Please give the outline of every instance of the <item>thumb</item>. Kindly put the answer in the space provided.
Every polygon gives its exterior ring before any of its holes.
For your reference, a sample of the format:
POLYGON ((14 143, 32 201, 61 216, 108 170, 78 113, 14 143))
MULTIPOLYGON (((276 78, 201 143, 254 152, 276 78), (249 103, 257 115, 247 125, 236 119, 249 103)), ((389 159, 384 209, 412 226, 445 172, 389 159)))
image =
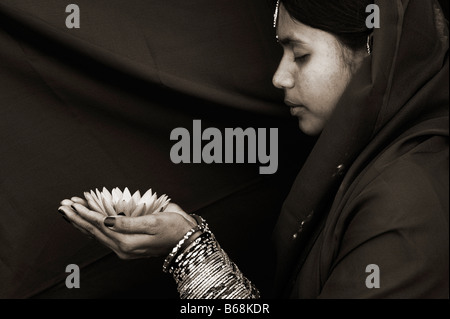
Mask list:
POLYGON ((159 214, 164 214, 171 213, 175 213, 183 217, 192 227, 197 224, 196 220, 182 209, 180 206, 174 203, 169 203, 162 213, 156 213, 159 214))
POLYGON ((115 216, 109 216, 105 218, 103 222, 105 226, 112 230, 120 233, 129 234, 147 234, 151 235, 155 233, 156 228, 157 218, 155 215, 150 214, 150 215, 139 216, 137 217, 115 216))
POLYGON ((174 203, 169 203, 164 210, 164 212, 172 212, 180 214, 187 214, 180 206, 174 203))

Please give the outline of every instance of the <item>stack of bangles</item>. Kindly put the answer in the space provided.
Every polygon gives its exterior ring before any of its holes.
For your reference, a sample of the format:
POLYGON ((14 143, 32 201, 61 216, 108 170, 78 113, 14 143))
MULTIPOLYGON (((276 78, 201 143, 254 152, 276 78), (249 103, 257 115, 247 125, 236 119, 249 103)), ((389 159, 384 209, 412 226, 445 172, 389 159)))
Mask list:
POLYGON ((260 298, 259 292, 249 280, 243 276, 238 268, 221 248, 204 219, 196 215, 190 215, 197 220, 197 225, 187 232, 166 258, 163 265, 163 271, 172 274, 177 286, 178 291, 181 299, 255 299, 260 298))

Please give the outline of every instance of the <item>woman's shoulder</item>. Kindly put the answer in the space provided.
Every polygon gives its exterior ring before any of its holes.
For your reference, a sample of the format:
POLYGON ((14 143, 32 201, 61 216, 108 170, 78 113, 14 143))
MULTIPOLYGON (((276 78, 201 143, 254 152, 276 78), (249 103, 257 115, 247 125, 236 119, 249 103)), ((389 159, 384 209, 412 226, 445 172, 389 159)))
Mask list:
POLYGON ((427 138, 413 144, 407 145, 406 144, 393 146, 375 159, 354 182, 352 186, 348 188, 347 193, 337 209, 336 223, 341 225, 343 229, 347 229, 350 224, 354 226, 360 225, 367 230, 368 225, 374 226, 372 231, 379 233, 401 229, 415 229, 444 231, 443 226, 448 233, 449 211, 449 175, 448 142, 447 138, 435 136, 427 138))
POLYGON ((324 279, 322 297, 333 296, 337 293, 351 298, 392 297, 403 297, 444 296, 448 294, 448 284, 442 283, 442 279, 448 272, 448 254, 449 216, 448 193, 449 189, 448 174, 448 142, 445 137, 434 137, 405 140, 401 143, 394 143, 367 166, 363 171, 334 203, 324 227, 318 247, 317 259, 310 259, 317 263, 308 265, 312 267, 321 262, 321 273, 324 279), (367 289, 364 285, 366 267, 369 263, 379 265, 382 272, 382 289, 367 289), (423 277, 423 273, 427 273, 428 277, 423 277))
POLYGON ((384 185, 390 192, 398 197, 407 196, 407 201, 415 201, 411 196, 417 193, 417 198, 422 198, 433 193, 440 197, 446 198, 448 203, 449 177, 449 156, 448 137, 440 136, 432 136, 415 139, 414 142, 405 142, 394 145, 374 161, 372 167, 368 170, 372 170, 375 177, 371 184, 377 184, 384 185))
POLYGON ((449 174, 448 139, 440 136, 424 138, 393 144, 371 162, 346 190, 339 203, 335 203, 330 217, 335 220, 336 225, 344 232, 352 228, 361 228, 366 237, 372 230, 374 235, 401 229, 416 229, 420 228, 424 231, 428 230, 446 228, 448 233, 449 211, 449 174))
MULTIPOLYGON (((445 204, 448 211, 449 173, 449 156, 448 137, 440 136, 430 136, 394 144, 383 152, 375 159, 367 167, 357 180, 357 189, 359 193, 377 192, 383 195, 380 200, 389 199, 398 204, 402 203, 407 206, 411 206, 418 201, 439 202, 441 204, 445 204)), ((386 204, 394 205, 387 200, 386 204)))

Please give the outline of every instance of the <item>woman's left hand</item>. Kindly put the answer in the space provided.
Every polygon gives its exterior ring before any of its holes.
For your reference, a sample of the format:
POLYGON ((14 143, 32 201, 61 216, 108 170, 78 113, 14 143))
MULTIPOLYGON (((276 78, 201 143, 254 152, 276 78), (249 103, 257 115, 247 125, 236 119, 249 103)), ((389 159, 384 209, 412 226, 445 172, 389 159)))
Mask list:
POLYGON ((166 256, 170 253, 172 249, 183 237, 186 233, 196 225, 195 219, 182 210, 178 205, 171 203, 168 205, 164 212, 156 213, 137 217, 115 216, 106 216, 100 213, 87 208, 87 202, 83 199, 74 197, 69 200, 62 201, 59 210, 68 220, 73 226, 111 249, 122 259, 134 259, 148 257, 166 256))

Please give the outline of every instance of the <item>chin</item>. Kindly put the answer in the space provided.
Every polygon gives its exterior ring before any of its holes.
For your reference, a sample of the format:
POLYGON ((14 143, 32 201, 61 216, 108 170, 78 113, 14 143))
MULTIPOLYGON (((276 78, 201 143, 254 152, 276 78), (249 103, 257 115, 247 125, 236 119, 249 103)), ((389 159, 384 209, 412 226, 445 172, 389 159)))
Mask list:
POLYGON ((313 123, 306 121, 302 121, 300 118, 299 123, 299 127, 302 132, 307 135, 312 136, 316 136, 320 134, 322 132, 323 128, 323 127, 319 125, 314 125, 313 123))

